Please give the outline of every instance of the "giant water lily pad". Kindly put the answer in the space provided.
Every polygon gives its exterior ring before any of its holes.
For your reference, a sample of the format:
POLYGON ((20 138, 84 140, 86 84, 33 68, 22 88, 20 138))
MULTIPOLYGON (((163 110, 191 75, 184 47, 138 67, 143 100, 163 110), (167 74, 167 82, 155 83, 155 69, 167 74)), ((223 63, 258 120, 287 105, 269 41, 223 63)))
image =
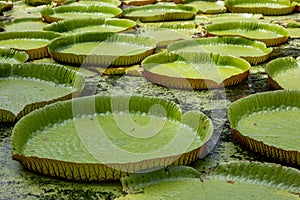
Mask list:
POLYGON ((83 64, 88 65, 96 65, 100 66, 117 65, 122 66, 134 64, 140 62, 144 58, 149 55, 153 53, 156 45, 155 39, 150 37, 140 36, 129 34, 122 34, 90 32, 91 33, 83 33, 61 37, 53 41, 49 46, 49 51, 53 59, 57 61, 62 63, 74 65, 79 66, 83 64))
POLYGON ((14 20, 16 19, 25 18, 41 18, 40 10, 44 8, 46 6, 44 5, 34 7, 29 5, 24 2, 26 1, 14 1, 13 5, 13 9, 10 10, 3 13, 4 16, 13 16, 14 20))
POLYGON ((11 32, 18 31, 40 31, 44 28, 43 27, 47 25, 47 24, 43 22, 41 18, 19 18, 12 21, 13 22, 8 22, 1 24, 0 25, 1 26, 3 27, 5 31, 11 32))
POLYGON ((148 5, 136 7, 124 8, 123 11, 123 16, 130 19, 135 20, 139 20, 143 22, 165 21, 184 20, 193 19, 195 16, 197 12, 196 8, 191 6, 179 5, 167 3, 160 3, 158 4, 148 5))
POLYGON ((223 1, 213 1, 215 2, 209 1, 202 1, 194 0, 190 0, 183 3, 186 5, 194 6, 198 11, 198 15, 199 13, 212 14, 221 13, 226 12, 226 8, 223 1))
POLYGON ((229 108, 228 115, 232 130, 237 140, 244 146, 252 151, 261 153, 262 155, 285 162, 290 165, 300 166, 300 150, 299 146, 300 132, 300 125, 299 121, 300 115, 300 91, 296 91, 281 90, 279 91, 266 92, 252 95, 238 100, 230 105, 229 108))
POLYGON ((247 38, 264 42, 267 46, 275 46, 283 43, 287 41, 289 36, 287 30, 281 26, 275 24, 271 24, 256 22, 243 21, 239 22, 229 22, 213 24, 207 26, 207 30, 209 34, 219 36, 238 36, 247 38))
POLYGON ((264 16, 260 14, 244 13, 221 13, 223 14, 209 15, 208 18, 211 24, 220 23, 236 21, 253 21, 258 22, 260 18, 261 20, 263 17, 264 16))
POLYGON ((222 200, 226 198, 243 200, 256 199, 293 200, 299 199, 300 177, 300 171, 293 168, 283 167, 279 165, 263 163, 242 161, 244 162, 234 162, 222 163, 205 173, 201 173, 190 167, 182 166, 171 166, 165 169, 153 172, 141 174, 134 174, 121 179, 123 191, 130 194, 116 199, 120 200, 128 199, 132 200, 145 199, 149 200, 156 199, 166 200, 171 199, 175 200, 194 199, 198 197, 206 199, 222 200))
POLYGON ((0 63, 11 63, 9 64, 24 63, 28 58, 28 57, 27 53, 23 52, 16 51, 9 48, 0 48, 0 63))
POLYGON ((26 3, 31 6, 38 6, 42 5, 51 4, 52 0, 25 0, 25 4, 26 3))
MULTIPOLYGON (((119 0, 67 0, 63 2, 62 5, 76 5, 80 4, 85 5, 107 5, 119 7, 121 5, 121 1, 119 0)), ((61 0, 57 0, 55 1, 59 1, 61 0)))
POLYGON ((102 32, 120 32, 133 28, 136 24, 135 22, 127 19, 117 19, 109 18, 111 19, 87 18, 83 18, 81 19, 74 19, 64 20, 54 23, 52 23, 46 26, 43 30, 48 31, 52 31, 67 34, 85 32, 91 32, 95 31, 102 32))
POLYGON ((242 82, 248 76, 250 65, 248 62, 242 59, 230 56, 200 52, 180 52, 176 53, 168 52, 161 53, 150 56, 143 60, 142 65, 144 69, 144 75, 146 79, 154 83, 168 87, 187 89, 203 89, 228 86, 242 82))
POLYGON ((300 76, 300 62, 297 60, 291 57, 286 57, 284 58, 278 58, 268 63, 266 70, 266 73, 267 71, 269 77, 269 81, 272 86, 277 89, 283 89, 281 88, 288 89, 295 89, 299 90, 300 88, 299 82, 300 76))
POLYGON ((83 88, 83 77, 74 71, 58 65, 30 64, 0 64, 1 75, 0 80, 1 85, 0 90, 1 95, 0 98, 0 122, 13 122, 19 119, 33 110, 54 102, 61 100, 69 99, 73 96, 71 95, 78 96, 83 88))
POLYGON ((210 37, 208 38, 199 38, 191 40, 180 41, 169 45, 168 48, 169 51, 177 51, 200 52, 211 52, 229 55, 240 57, 245 59, 253 64, 257 64, 266 61, 269 57, 270 53, 272 52, 272 48, 266 48, 266 45, 264 43, 244 38, 236 37, 210 37))
POLYGON ((52 104, 29 114, 20 120, 15 126, 12 134, 13 158, 19 161, 29 170, 50 176, 76 180, 115 180, 129 173, 152 170, 170 165, 187 165, 193 163, 205 149, 205 145, 212 135, 212 121, 202 113, 191 110, 182 116, 179 105, 163 99, 143 96, 90 96, 52 104))
POLYGON ((48 7, 42 10, 41 11, 42 16, 44 21, 47 22, 55 22, 66 19, 85 18, 91 17, 104 18, 110 18, 119 16, 122 12, 122 10, 121 9, 114 6, 92 5, 67 5, 65 6, 60 6, 53 8, 48 7))
POLYGON ((20 51, 24 51, 29 55, 29 59, 37 59, 49 56, 48 50, 47 48, 50 42, 55 38, 59 37, 61 35, 60 34, 48 31, 26 31, 24 32, 19 31, 15 32, 4 32, 0 33, 0 47, 5 47, 14 49, 20 51))
POLYGON ((295 9, 295 5, 290 2, 290 0, 225 0, 225 5, 230 12, 247 13, 253 13, 267 15, 283 15, 291 13, 295 9))

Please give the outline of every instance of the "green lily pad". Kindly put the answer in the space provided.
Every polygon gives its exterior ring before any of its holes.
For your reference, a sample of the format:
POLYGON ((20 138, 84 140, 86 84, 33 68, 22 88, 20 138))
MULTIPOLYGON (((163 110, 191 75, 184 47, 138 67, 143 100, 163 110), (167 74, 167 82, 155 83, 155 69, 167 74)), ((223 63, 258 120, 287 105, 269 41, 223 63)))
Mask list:
POLYGON ((0 80, 1 86, 0 91, 1 95, 0 108, 0 122, 14 122, 30 112, 53 102, 61 100, 70 99, 74 95, 79 95, 83 87, 83 77, 74 71, 58 65, 28 64, 1 64, 0 67, 1 75, 0 80))
POLYGON ((29 57, 28 57, 27 53, 23 52, 16 51, 8 48, 0 48, 0 62, 1 64, 6 63, 14 64, 18 63, 22 63, 26 62, 29 57))
POLYGON ((26 1, 15 1, 13 4, 13 9, 10 10, 3 13, 4 16, 11 16, 15 19, 26 18, 41 18, 41 14, 40 13, 41 9, 45 8, 45 5, 38 6, 34 7, 29 5, 24 2, 26 1))
POLYGON ((129 199, 131 200, 142 199, 152 200, 153 199, 174 199, 172 200, 194 199, 200 197, 206 199, 222 200, 225 198, 245 200, 252 199, 269 199, 280 200, 299 199, 300 175, 300 171, 293 168, 283 167, 279 165, 255 162, 250 162, 245 161, 241 162, 234 162, 222 163, 204 174, 201 174, 193 168, 182 166, 171 166, 165 169, 148 173, 130 175, 121 179, 122 186, 124 191, 131 194, 116 199, 120 200, 129 199))
POLYGON ((52 2, 52 0, 25 0, 25 4, 26 3, 31 6, 37 6, 51 4, 52 2))
POLYGON ((47 22, 52 23, 50 22, 55 22, 66 19, 85 18, 89 18, 93 17, 98 18, 107 18, 118 17, 122 12, 123 11, 119 8, 114 6, 92 5, 67 5, 63 6, 60 6, 53 8, 48 7, 41 10, 41 13, 44 21, 47 22))
POLYGON ((287 30, 289 34, 290 38, 295 39, 299 39, 300 37, 300 28, 287 28, 287 30))
POLYGON ((153 53, 156 46, 156 43, 154 38, 147 37, 128 34, 117 34, 105 32, 104 33, 92 32, 84 33, 60 37, 53 41, 49 46, 49 51, 52 58, 58 62, 68 64, 79 66, 84 64, 85 65, 107 66, 111 65, 124 66, 139 63, 143 59, 153 53))
POLYGON ((244 21, 256 21, 256 22, 260 21, 258 20, 263 18, 263 15, 259 14, 245 13, 221 13, 223 14, 209 15, 208 17, 209 21, 213 24, 218 23, 230 22, 237 21, 235 22, 244 21))
POLYGON ((278 89, 295 89, 299 90, 300 88, 299 81, 298 83, 300 76, 300 62, 295 59, 291 57, 287 57, 283 58, 278 58, 268 63, 266 70, 266 71, 268 75, 270 84, 275 88, 278 89))
POLYGON ((263 23, 257 22, 241 21, 243 22, 229 22, 213 24, 207 26, 207 30, 209 34, 219 36, 238 36, 247 38, 260 41, 265 43, 268 46, 275 46, 283 43, 287 41, 289 36, 287 30, 281 26, 274 24, 263 23))
POLYGON ((288 14, 294 11, 295 7, 296 6, 289 1, 291 0, 225 0, 225 5, 230 12, 247 13, 253 13, 267 15, 283 15, 288 14))
POLYGON ((123 11, 123 16, 130 19, 135 20, 139 20, 143 22, 165 21, 184 20, 193 19, 197 13, 197 9, 195 7, 191 6, 179 5, 167 3, 157 3, 159 4, 148 5, 136 7, 124 8, 123 11))
POLYGON ((47 24, 43 22, 41 18, 19 18, 14 20, 12 21, 14 22, 8 22, 1 24, 0 25, 1 26, 8 32, 21 31, 41 31, 46 24, 47 26, 47 24))
POLYGON ((130 6, 141 6, 151 4, 157 3, 157 0, 124 0, 122 1, 125 5, 130 6))
POLYGON ((63 2, 62 5, 79 5, 77 4, 82 5, 80 4, 87 5, 101 5, 114 6, 119 7, 121 5, 121 1, 117 0, 77 0, 79 1, 73 0, 67 0, 63 2))
POLYGON ((36 59, 45 57, 49 56, 48 50, 47 48, 49 43, 55 38, 59 37, 61 35, 60 34, 52 32, 40 31, 27 31, 23 32, 20 31, 16 32, 1 32, 0 35, 0 47, 2 47, 11 48, 20 51, 24 51, 29 55, 29 59, 36 59))
POLYGON ((56 23, 52 23, 43 28, 43 30, 47 31, 51 31, 68 34, 86 32, 91 32, 95 31, 100 32, 120 32, 133 28, 136 24, 135 22, 127 19, 116 19, 108 18, 110 19, 88 18, 83 18, 81 19, 75 19, 63 20, 56 23))
POLYGON ((266 45, 264 43, 244 38, 236 37, 228 37, 218 37, 200 38, 189 40, 181 41, 173 43, 168 46, 168 50, 178 52, 176 51, 195 52, 209 52, 218 53, 222 54, 235 56, 243 58, 252 64, 257 64, 265 61, 269 58, 271 51, 272 53, 272 48, 266 48, 266 45))
POLYGON ((300 132, 300 125, 299 121, 300 113, 300 91, 296 91, 281 90, 279 91, 266 92, 252 95, 238 100, 230 105, 229 108, 228 115, 233 133, 237 140, 244 146, 252 151, 260 153, 265 156, 284 162, 290 165, 300 166, 300 150, 299 146, 300 132))
POLYGON ((250 65, 247 61, 236 57, 200 52, 179 52, 175 53, 169 52, 161 53, 150 56, 143 60, 142 65, 144 69, 144 75, 146 79, 154 83, 168 87, 187 89, 203 89, 221 87, 237 84, 244 80, 248 76, 250 65))
POLYGON ((187 165, 193 163, 205 149, 205 145, 212 135, 212 121, 202 113, 191 110, 182 116, 179 105, 169 101, 154 97, 136 96, 90 96, 52 104, 35 111, 21 119, 15 126, 12 133, 13 159, 20 161, 28 170, 51 176, 75 180, 115 180, 129 173, 151 170, 167 166, 171 164, 178 165, 187 165))
POLYGON ((198 9, 198 14, 202 13, 209 14, 214 14, 226 12, 226 8, 223 1, 213 1, 215 2, 209 1, 202 1, 194 0, 190 0, 188 1, 183 4, 188 5, 189 5, 194 7, 198 9))

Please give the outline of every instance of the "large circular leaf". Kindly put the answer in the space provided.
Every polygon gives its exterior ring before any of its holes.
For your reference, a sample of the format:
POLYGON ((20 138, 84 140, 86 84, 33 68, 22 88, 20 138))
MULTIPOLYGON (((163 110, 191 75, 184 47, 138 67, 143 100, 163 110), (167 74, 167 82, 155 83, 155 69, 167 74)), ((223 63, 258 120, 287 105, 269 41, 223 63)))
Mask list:
POLYGON ((58 38, 49 45, 49 51, 53 59, 59 62, 78 66, 83 65, 89 65, 106 66, 113 65, 124 66, 138 63, 147 56, 152 54, 156 46, 155 39, 148 37, 129 34, 117 34, 105 32, 91 32, 87 33, 81 33, 58 38))
POLYGON ((300 62, 297 60, 291 57, 287 57, 283 58, 279 58, 272 61, 268 63, 266 70, 267 74, 268 72, 269 80, 270 84, 276 89, 283 89, 281 88, 288 89, 295 89, 299 90, 300 88, 299 81, 298 83, 300 76, 300 62))
POLYGON ((144 69, 144 75, 146 79, 154 83, 168 87, 186 89, 204 89, 228 86, 236 84, 244 80, 248 76, 250 65, 248 62, 242 59, 230 56, 200 52, 178 52, 176 53, 168 52, 153 55, 143 60, 142 65, 144 69))
POLYGON ((74 71, 58 65, 32 64, 0 64, 0 94, 1 92, 0 101, 0 122, 14 122, 35 109, 39 108, 56 101, 70 99, 72 95, 76 96, 79 95, 83 87, 84 82, 83 77, 74 71))
POLYGON ((194 111, 188 112, 182 116, 178 105, 169 101, 157 98, 138 96, 91 96, 83 98, 79 98, 68 101, 55 103, 33 112, 23 118, 15 125, 12 136, 13 150, 13 158, 19 161, 29 170, 46 175, 76 180, 108 180, 117 179, 129 173, 147 170, 152 170, 172 164, 177 165, 187 165, 197 160, 201 152, 205 149, 205 145, 212 135, 212 121, 202 113, 194 111))
POLYGON ((235 162, 223 163, 203 174, 190 167, 178 166, 169 167, 165 169, 153 172, 141 174, 135 174, 121 179, 124 192, 131 193, 117 200, 125 199, 136 200, 145 199, 149 200, 154 199, 172 199, 176 200, 191 199, 209 199, 222 200, 226 198, 244 200, 255 199, 294 200, 299 199, 300 177, 300 171, 292 168, 283 167, 279 165, 254 162, 247 162, 235 162))
POLYGON ((285 162, 290 165, 300 166, 300 150, 299 146, 300 130, 300 125, 299 121, 300 115, 300 91, 293 91, 283 90, 278 91, 266 92, 252 95, 238 100, 230 105, 229 108, 228 115, 234 135, 241 144, 252 151, 257 152, 269 157, 285 162))
POLYGON ((256 40, 264 42, 267 46, 275 46, 283 43, 287 41, 289 36, 287 30, 281 26, 274 24, 270 24, 258 22, 244 21, 240 21, 242 22, 229 22, 213 24, 207 26, 207 30, 209 34, 219 36, 238 36, 256 40))

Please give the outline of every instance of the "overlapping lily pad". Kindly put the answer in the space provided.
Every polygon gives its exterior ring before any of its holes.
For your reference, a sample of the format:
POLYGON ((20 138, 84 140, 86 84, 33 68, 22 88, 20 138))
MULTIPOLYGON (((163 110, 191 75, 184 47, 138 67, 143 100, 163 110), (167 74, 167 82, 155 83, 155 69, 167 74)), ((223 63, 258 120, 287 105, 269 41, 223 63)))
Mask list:
POLYGON ((133 28, 136 24, 135 22, 127 19, 120 19, 114 18, 116 19, 110 18, 111 19, 87 18, 84 18, 80 19, 74 19, 64 20, 54 23, 52 23, 43 28, 43 30, 48 31, 52 31, 67 34, 77 33, 84 32, 91 32, 95 31, 102 32, 120 32, 133 28))
POLYGON ((60 6, 53 8, 48 7, 41 10, 41 13, 44 21, 47 22, 52 23, 50 22, 55 22, 66 19, 85 18, 93 17, 102 18, 107 18, 118 17, 122 12, 123 11, 119 8, 114 6, 92 5, 67 5, 63 6, 60 6))
POLYGON ((52 0, 25 0, 25 4, 26 3, 31 6, 37 6, 51 4, 52 0))
POLYGON ((0 48, 0 63, 8 63, 12 64, 19 63, 25 63, 28 58, 28 57, 27 53, 23 52, 16 51, 9 48, 0 48))
POLYGON ((168 87, 186 89, 201 89, 214 88, 228 86, 237 84, 244 80, 248 76, 250 65, 247 61, 236 57, 200 52, 179 52, 175 53, 169 52, 161 53, 150 56, 143 60, 142 65, 144 69, 144 75, 146 79, 154 83, 168 87))
POLYGON ((141 96, 90 96, 61 102, 50 105, 31 113, 20 120, 15 126, 12 134, 13 158, 21 162, 27 169, 41 174, 68 179, 89 181, 98 180, 116 180, 129 173, 152 170, 170 165, 188 165, 198 159, 200 153, 205 149, 205 145, 212 135, 212 121, 202 113, 191 110, 182 116, 179 105, 172 102, 158 98, 141 96))
POLYGON ((1 95, 0 98, 0 122, 14 122, 35 109, 39 108, 56 101, 69 99, 73 96, 71 95, 78 96, 83 88, 83 77, 74 71, 58 65, 32 64, 0 64, 0 81, 1 85, 0 90, 1 95))
POLYGON ((223 14, 209 15, 208 18, 211 24, 220 23, 236 21, 256 21, 256 22, 260 21, 258 20, 263 18, 263 15, 259 14, 245 13, 221 13, 223 14))
POLYGON ((171 166, 165 169, 144 174, 134 174, 121 179, 123 189, 128 195, 118 198, 118 200, 131 199, 129 200, 144 199, 158 199, 165 200, 172 199, 176 200, 193 199, 200 197, 206 199, 223 200, 224 198, 237 199, 271 199, 278 200, 299 199, 300 177, 300 171, 293 168, 283 167, 279 165, 267 163, 249 162, 244 161, 242 162, 236 162, 222 163, 208 172, 202 174, 194 169, 189 167, 181 166, 171 166))
POLYGON ((47 25, 47 24, 43 22, 41 18, 20 18, 13 20, 13 22, 8 22, 1 24, 0 25, 1 26, 3 27, 5 31, 13 32, 14 31, 40 31, 44 28, 43 27, 47 25))
POLYGON ((274 88, 279 89, 295 89, 299 90, 300 88, 299 80, 300 78, 300 62, 292 57, 287 57, 283 58, 278 58, 268 63, 266 70, 267 73, 269 78, 269 82, 274 88))
POLYGON ((191 40, 180 41, 175 43, 173 43, 168 46, 168 50, 178 52, 176 51, 195 52, 209 52, 218 53, 222 54, 235 56, 243 58, 248 61, 252 64, 257 64, 266 61, 269 57, 270 53, 272 52, 272 48, 267 48, 265 44, 261 42, 256 41, 244 38, 236 37, 228 37, 219 37, 199 38, 191 40))
POLYGON ((60 37, 53 41, 49 46, 49 51, 52 58, 58 62, 68 64, 79 66, 82 65, 88 65, 105 66, 114 65, 123 66, 135 64, 153 53, 156 46, 156 42, 154 38, 129 34, 117 34, 105 32, 103 33, 92 32, 88 33, 83 33, 60 37))
POLYGON ((157 0, 124 0, 122 1, 125 5, 130 6, 141 6, 149 4, 153 4, 157 2, 157 0))
POLYGON ((295 9, 295 5, 290 2, 290 0, 225 0, 225 5, 230 12, 247 13, 253 13, 267 15, 283 15, 291 13, 295 9))
POLYGON ((289 36, 287 30, 281 26, 275 24, 271 24, 256 22, 243 21, 239 22, 229 22, 213 24, 207 26, 207 30, 209 34, 219 36, 238 36, 247 38, 264 42, 267 46, 275 46, 283 43, 287 41, 289 36))
POLYGON ((226 8, 223 1, 204 1, 192 0, 189 0, 184 2, 185 6, 186 5, 194 6, 198 10, 198 14, 202 13, 209 14, 214 14, 226 12, 226 8))
POLYGON ((77 0, 79 1, 75 0, 67 0, 63 2, 62 5, 76 5, 80 4, 87 5, 107 5, 119 7, 121 5, 121 1, 119 0, 77 0))
POLYGON ((136 7, 124 8, 123 11, 123 16, 130 19, 135 20, 139 20, 143 22, 167 21, 181 20, 184 20, 193 19, 197 13, 197 9, 193 6, 179 5, 167 3, 157 3, 159 4, 148 5, 136 7))
POLYGON ((300 150, 299 146, 300 130, 300 125, 299 121, 300 115, 300 91, 296 90, 280 90, 278 91, 266 92, 252 95, 238 100, 230 105, 229 108, 228 115, 232 130, 235 137, 241 144, 252 151, 257 152, 263 155, 294 166, 300 166, 300 150))
POLYGON ((52 32, 42 31, 26 31, 24 32, 19 31, 15 32, 4 32, 0 33, 0 47, 5 47, 14 49, 20 51, 24 51, 29 55, 29 59, 37 59, 49 56, 48 50, 47 48, 49 43, 54 39, 60 36, 60 34, 52 32))

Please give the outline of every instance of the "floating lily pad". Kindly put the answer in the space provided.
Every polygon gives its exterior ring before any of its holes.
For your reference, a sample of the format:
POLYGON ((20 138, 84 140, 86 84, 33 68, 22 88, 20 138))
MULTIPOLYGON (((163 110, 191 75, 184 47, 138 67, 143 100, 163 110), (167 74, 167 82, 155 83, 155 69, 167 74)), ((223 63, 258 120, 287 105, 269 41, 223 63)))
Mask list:
POLYGON ((92 32, 87 33, 83 33, 61 37, 53 41, 49 46, 49 51, 52 58, 58 62, 68 64, 79 66, 82 65, 87 65, 106 66, 113 65, 124 66, 138 63, 143 59, 153 53, 156 46, 156 42, 154 38, 147 37, 128 34, 117 34, 105 32, 104 33, 92 32))
POLYGON ((149 4, 153 4, 157 2, 157 0, 124 0, 122 1, 125 5, 130 6, 141 6, 149 4))
POLYGON ((267 15, 283 15, 288 14, 294 11, 295 7, 296 6, 289 1, 291 0, 225 0, 225 5, 230 12, 247 13, 253 13, 267 15))
POLYGON ((163 28, 143 28, 140 34, 149 37, 151 37, 155 38, 156 42, 156 46, 159 48, 163 48, 172 43, 176 41, 190 39, 191 34, 194 30, 196 33, 197 29, 181 29, 163 28))
POLYGON ((51 31, 68 34, 74 33, 87 32, 91 32, 95 31, 100 32, 120 32, 133 28, 136 24, 135 22, 127 19, 115 19, 109 18, 111 19, 87 18, 84 18, 80 19, 74 19, 64 20, 54 23, 52 23, 46 26, 43 30, 47 31, 51 31))
POLYGON ((16 51, 9 48, 0 48, 0 63, 8 63, 12 64, 21 63, 27 62, 25 61, 29 58, 28 57, 27 53, 23 52, 16 51))
POLYGON ((186 5, 194 6, 198 10, 198 14, 202 13, 209 14, 214 14, 226 12, 226 7, 224 5, 224 1, 213 1, 215 2, 209 1, 204 1, 194 0, 190 0, 183 3, 186 5))
POLYGON ((14 1, 13 6, 14 4, 13 9, 12 9, 8 11, 3 13, 4 16, 11 16, 15 19, 24 18, 41 18, 40 10, 46 7, 44 6, 46 5, 38 6, 34 7, 29 5, 24 2, 26 1, 14 1))
POLYGON ((208 172, 201 174, 193 168, 184 166, 171 166, 165 169, 148 173, 130 175, 121 179, 122 186, 124 191, 131 194, 116 199, 120 200, 129 199, 131 200, 142 199, 150 200, 155 199, 165 200, 170 199, 174 200, 193 199, 199 197, 207 199, 222 200, 225 198, 236 199, 271 199, 278 200, 299 199, 300 175, 299 170, 292 168, 284 167, 275 164, 243 161, 244 162, 234 162, 222 163, 208 172))
POLYGON ((25 0, 25 3, 29 4, 31 6, 37 6, 51 4, 52 0, 25 0))
POLYGON ((287 41, 289 36, 287 30, 281 26, 274 24, 261 23, 257 22, 241 21, 243 22, 229 22, 213 24, 207 26, 207 30, 209 34, 219 36, 238 36, 247 38, 264 42, 267 46, 275 46, 283 43, 287 41))
POLYGON ((67 0, 62 3, 64 5, 72 5, 70 4, 75 5, 77 4, 81 5, 79 4, 88 5, 107 5, 119 7, 121 5, 121 1, 117 0, 67 0))
POLYGON ((284 162, 290 165, 300 166, 300 150, 299 146, 300 132, 300 125, 299 121, 300 115, 300 91, 296 91, 281 90, 279 91, 266 92, 252 95, 238 100, 230 105, 229 108, 228 115, 232 130, 235 137, 241 144, 252 151, 260 153, 265 156, 284 162))
POLYGON ((287 30, 289 34, 290 38, 295 39, 299 39, 300 37, 300 28, 287 28, 287 30))
POLYGON ((248 62, 242 59, 230 56, 200 52, 178 52, 178 54, 170 52, 166 52, 153 55, 143 60, 142 65, 144 69, 144 75, 146 79, 154 83, 168 87, 187 89, 203 89, 221 87, 233 85, 241 82, 248 76, 250 65, 248 62))
POLYGON ((130 19, 135 20, 139 20, 143 22, 165 21, 184 20, 193 19, 197 13, 197 9, 195 7, 191 6, 179 5, 167 3, 157 3, 159 4, 148 5, 136 7, 124 8, 123 11, 123 16, 130 19))
POLYGON ((29 114, 20 120, 15 126, 12 133, 13 159, 20 161, 26 169, 45 175, 75 180, 116 180, 129 173, 152 170, 170 165, 188 165, 197 160, 201 152, 205 149, 205 145, 212 135, 212 121, 202 113, 191 110, 182 116, 179 105, 172 102, 158 98, 138 96, 90 96, 52 104, 29 114))
POLYGON ((19 18, 12 21, 13 22, 8 22, 1 25, 1 23, 0 26, 2 26, 5 30, 6 31, 10 32, 17 31, 41 31, 46 24, 47 26, 47 24, 43 22, 41 18, 19 18))
POLYGON ((230 22, 235 21, 239 22, 240 21, 256 21, 256 22, 260 21, 258 20, 263 18, 263 15, 259 14, 243 13, 221 13, 223 14, 209 15, 208 18, 212 24, 219 23, 230 22))
POLYGON ((122 10, 121 9, 114 6, 92 5, 66 5, 64 6, 60 6, 53 8, 48 7, 42 10, 41 11, 42 16, 44 21, 47 22, 51 23, 52 22, 56 22, 65 19, 86 18, 94 17, 97 18, 110 18, 119 16, 122 12, 122 10))
POLYGON ((291 57, 286 57, 284 58, 278 58, 268 63, 266 71, 267 71, 269 77, 269 81, 272 86, 277 89, 295 89, 299 90, 300 88, 299 80, 300 78, 300 62, 295 59, 291 57))
POLYGON ((257 64, 266 61, 269 57, 270 53, 272 52, 272 48, 266 48, 266 45, 264 43, 244 38, 236 37, 228 37, 219 37, 199 38, 191 40, 180 41, 169 45, 168 48, 169 51, 177 51, 200 52, 209 52, 218 53, 222 54, 235 56, 243 58, 253 64, 257 64))
POLYGON ((32 64, 0 64, 1 75, 0 80, 1 85, 0 92, 1 93, 0 100, 0 122, 14 122, 35 109, 39 108, 56 101, 70 99, 73 95, 78 96, 83 88, 83 77, 74 71, 58 65, 32 64))
POLYGON ((11 10, 13 7, 13 3, 9 1, 0 1, 0 14, 1 14, 6 11, 11 10))
POLYGON ((23 32, 19 31, 21 32, 4 32, 0 33, 0 47, 5 47, 14 49, 20 51, 24 51, 29 55, 29 59, 37 59, 49 56, 48 50, 47 48, 49 43, 55 38, 60 36, 60 34, 52 32, 40 31, 29 31, 23 32))

